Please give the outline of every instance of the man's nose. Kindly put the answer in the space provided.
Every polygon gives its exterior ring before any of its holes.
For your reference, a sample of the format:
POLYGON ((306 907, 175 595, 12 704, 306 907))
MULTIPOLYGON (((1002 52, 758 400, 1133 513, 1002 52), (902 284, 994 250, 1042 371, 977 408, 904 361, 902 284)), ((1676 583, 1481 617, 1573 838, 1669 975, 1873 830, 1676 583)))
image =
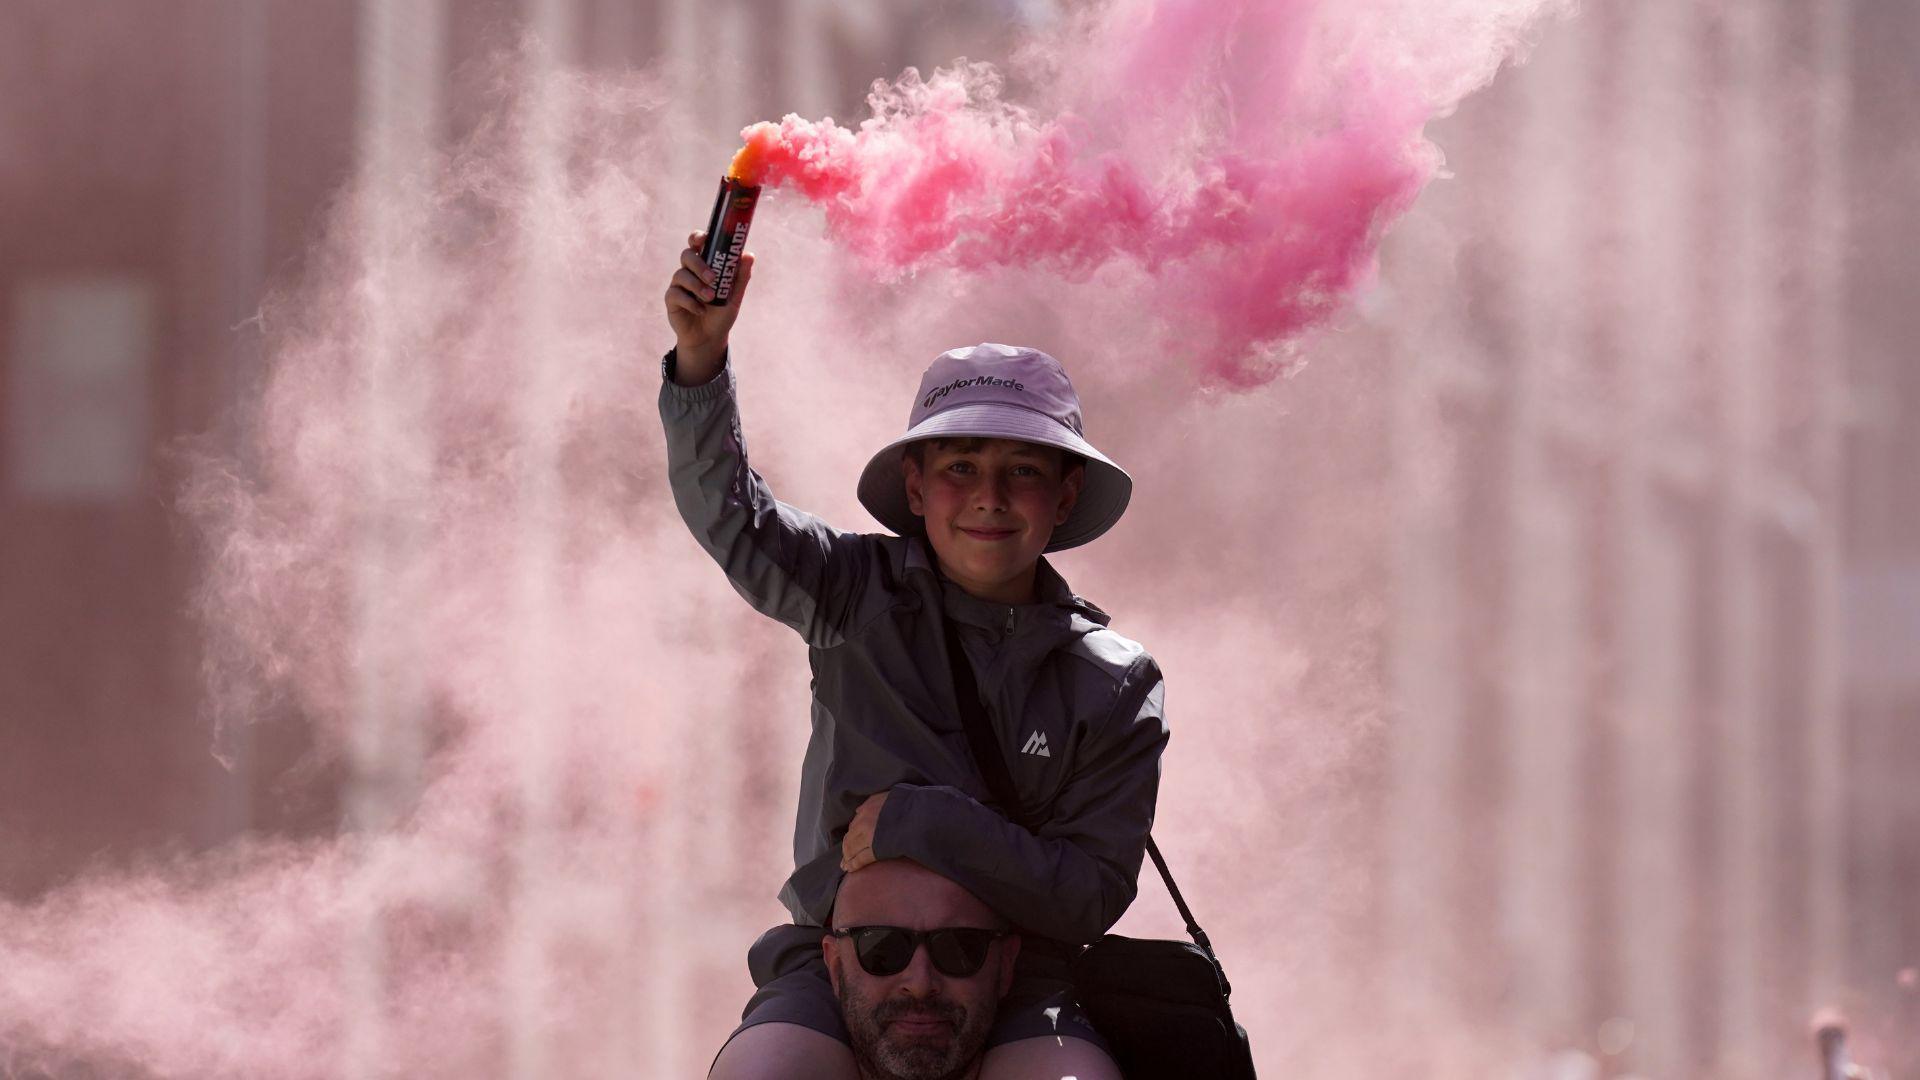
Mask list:
POLYGON ((927 944, 923 942, 917 945, 908 965, 896 977, 896 990, 916 999, 928 998, 935 992, 941 978, 932 964, 927 944))

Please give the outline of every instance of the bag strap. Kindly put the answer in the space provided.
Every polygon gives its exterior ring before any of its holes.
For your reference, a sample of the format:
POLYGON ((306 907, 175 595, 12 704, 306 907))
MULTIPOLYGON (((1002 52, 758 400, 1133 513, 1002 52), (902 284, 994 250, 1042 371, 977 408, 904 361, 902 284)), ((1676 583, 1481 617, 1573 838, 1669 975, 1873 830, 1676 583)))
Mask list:
POLYGON ((1150 834, 1146 841, 1146 850, 1167 887, 1170 896, 1186 924, 1186 930, 1195 943, 1211 956, 1212 950, 1209 938, 1197 922, 1174 881, 1158 848, 1150 834))
MULTIPOLYGON (((1017 794, 1003 754, 996 745, 973 671, 961 645, 956 620, 943 615, 948 661, 957 702, 972 755, 994 795, 1016 822, 1031 831, 1033 827, 1017 794)), ((1179 890, 1156 844, 1150 834, 1146 840, 1146 849, 1186 925, 1186 931, 1200 949, 1219 966, 1207 935, 1197 922, 1179 890)), ((1231 992, 1222 969, 1220 975, 1224 991, 1231 992)))
POLYGON ((950 617, 943 616, 948 659, 955 695, 972 755, 991 791, 1011 820, 1032 831, 1033 827, 1018 796, 1003 754, 997 749, 975 676, 961 645, 956 622, 950 617))

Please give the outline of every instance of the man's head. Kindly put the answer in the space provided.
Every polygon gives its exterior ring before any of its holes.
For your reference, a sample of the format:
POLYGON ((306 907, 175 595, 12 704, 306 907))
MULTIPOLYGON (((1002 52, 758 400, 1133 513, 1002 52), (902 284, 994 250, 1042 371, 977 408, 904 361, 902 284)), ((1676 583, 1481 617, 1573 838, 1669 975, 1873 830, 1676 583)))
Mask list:
POLYGON ((958 884, 911 861, 895 859, 873 863, 844 877, 835 903, 832 932, 823 940, 825 959, 863 1075, 882 1080, 950 1080, 967 1075, 981 1054, 1000 999, 1011 984, 1019 943, 991 909, 958 884), (890 927, 912 932, 958 930, 919 941, 877 929, 890 927))
MULTIPOLYGON (((1006 560, 1029 571, 1042 552, 1072 548, 1100 536, 1120 518, 1129 500, 1132 482, 1125 472, 1084 438, 1079 398, 1059 361, 1035 349, 985 343, 946 351, 927 368, 908 416, 907 431, 870 457, 859 482, 859 498, 878 521, 905 537, 925 531, 953 578, 966 578, 970 565, 985 571, 1006 560), (1004 489, 970 486, 947 492, 933 484, 948 475, 943 454, 981 457, 973 465, 1004 465, 1004 489), (1013 470, 1020 456, 1042 466, 1047 487, 1026 503, 1019 482, 1028 474, 1013 470), (1003 559, 1002 548, 1017 548, 1017 558, 1003 559), (954 500, 936 502, 945 493, 954 500)), ((966 475, 990 479, 993 474, 977 472, 966 475)))
POLYGON ((901 452, 906 496, 912 513, 924 521, 925 534, 945 574, 973 595, 996 602, 1015 603, 1031 602, 1037 561, 1051 541, 1055 529, 1069 518, 1087 474, 1083 458, 1053 446, 998 438, 937 438, 908 444, 901 452))

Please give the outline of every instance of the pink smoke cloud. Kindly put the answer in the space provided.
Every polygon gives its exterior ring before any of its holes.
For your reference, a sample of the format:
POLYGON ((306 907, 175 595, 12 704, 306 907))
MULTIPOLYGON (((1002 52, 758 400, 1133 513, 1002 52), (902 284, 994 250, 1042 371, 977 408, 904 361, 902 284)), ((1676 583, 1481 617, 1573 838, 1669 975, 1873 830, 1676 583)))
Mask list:
POLYGON ((1437 173, 1441 158, 1422 128, 1490 76, 1543 6, 1541 2, 1417 7, 1243 2, 1170 2, 1105 6, 1026 54, 1041 72, 1026 104, 1009 97, 1005 75, 990 63, 963 64, 876 85, 868 100, 872 115, 854 128, 793 116, 748 127, 742 134, 769 187, 790 189, 823 207, 831 237, 877 271, 895 275, 937 265, 968 272, 1031 265, 1082 282, 1108 263, 1125 262, 1146 270, 1149 302, 1182 314, 1184 347, 1207 381, 1243 389, 1264 384, 1289 369, 1284 356, 1301 334, 1323 324, 1372 278, 1380 237, 1437 173), (1395 16, 1402 35, 1433 34, 1431 59, 1419 65, 1370 41, 1395 16))

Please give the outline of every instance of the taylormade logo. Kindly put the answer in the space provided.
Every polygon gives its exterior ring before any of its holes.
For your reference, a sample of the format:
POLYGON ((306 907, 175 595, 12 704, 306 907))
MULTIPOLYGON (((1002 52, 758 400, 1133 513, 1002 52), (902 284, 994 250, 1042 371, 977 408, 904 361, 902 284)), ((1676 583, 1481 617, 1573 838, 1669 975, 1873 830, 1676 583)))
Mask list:
POLYGON ((958 389, 973 387, 1003 387, 1018 391, 1024 391, 1024 385, 1016 380, 998 378, 993 376, 982 375, 970 378, 958 379, 932 390, 923 401, 923 408, 930 408, 941 398, 958 389))

